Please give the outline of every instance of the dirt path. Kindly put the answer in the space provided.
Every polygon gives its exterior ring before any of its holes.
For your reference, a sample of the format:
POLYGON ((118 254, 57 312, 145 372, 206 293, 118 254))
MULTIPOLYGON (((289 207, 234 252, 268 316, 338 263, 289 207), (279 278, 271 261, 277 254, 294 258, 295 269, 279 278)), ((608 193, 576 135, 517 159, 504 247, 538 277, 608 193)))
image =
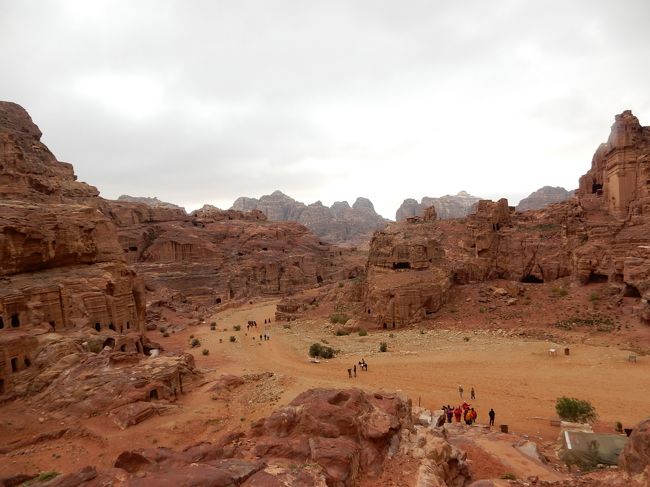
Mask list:
POLYGON ((78 428, 85 436, 48 442, 15 452, 0 461, 0 474, 53 470, 72 473, 90 462, 106 469, 123 450, 160 446, 181 448, 199 441, 213 441, 225 432, 248 428, 252 422, 291 400, 302 391, 315 387, 359 387, 366 390, 401 390, 417 404, 437 410, 442 404, 459 404, 458 384, 464 385, 466 399, 473 385, 478 398, 471 402, 479 413, 478 422, 485 423, 490 407, 496 410, 496 424, 508 424, 511 432, 530 435, 532 440, 555 441, 559 431, 548 422, 554 415, 554 404, 557 397, 567 395, 589 400, 595 407, 605 428, 611 429, 617 420, 630 427, 647 415, 650 401, 650 357, 639 356, 636 365, 626 361, 628 353, 614 347, 573 345, 569 356, 548 357, 548 348, 561 346, 551 342, 510 337, 498 332, 420 329, 412 328, 392 331, 372 330, 366 335, 335 336, 333 327, 323 318, 263 325, 265 319, 274 317, 276 300, 267 300, 225 311, 208 318, 204 324, 188 328, 165 337, 159 332, 150 332, 152 340, 161 342, 165 349, 192 353, 203 376, 167 413, 121 431, 104 415, 90 418, 54 417, 41 425, 38 420, 40 414, 21 401, 1 407, 0 432, 13 440, 64 427, 78 428), (269 371, 275 373, 272 380, 249 383, 226 401, 213 401, 208 388, 222 373, 253 374, 269 371), (334 359, 311 364, 306 353, 310 344, 322 340, 341 352, 334 359), (357 378, 349 378, 346 370, 363 358, 369 363, 369 372, 357 371, 357 378), (246 332, 247 320, 257 320, 258 329, 246 332), (201 340, 201 347, 189 348, 191 335, 201 340), (388 342, 388 353, 378 352, 380 342, 388 342), (272 339, 260 342, 259 334, 270 333, 272 339), (217 322, 217 331, 210 330, 210 321, 217 322), (241 325, 239 332, 232 328, 241 325))

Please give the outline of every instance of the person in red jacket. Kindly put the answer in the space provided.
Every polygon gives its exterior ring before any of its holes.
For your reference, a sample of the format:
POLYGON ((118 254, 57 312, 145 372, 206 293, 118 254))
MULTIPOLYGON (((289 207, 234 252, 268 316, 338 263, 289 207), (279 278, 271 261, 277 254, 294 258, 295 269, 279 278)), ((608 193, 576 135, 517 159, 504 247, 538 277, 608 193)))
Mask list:
POLYGON ((454 414, 455 420, 458 424, 461 421, 462 409, 458 406, 454 409, 454 414))

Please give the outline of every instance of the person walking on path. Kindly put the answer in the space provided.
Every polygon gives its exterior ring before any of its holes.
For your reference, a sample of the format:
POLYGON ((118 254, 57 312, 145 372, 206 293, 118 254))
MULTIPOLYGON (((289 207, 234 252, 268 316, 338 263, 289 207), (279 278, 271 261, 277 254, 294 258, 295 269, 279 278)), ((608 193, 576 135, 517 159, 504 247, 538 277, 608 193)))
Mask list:
POLYGON ((350 379, 352 376, 352 369, 350 368, 347 369, 348 373, 350 379))
POLYGON ((452 407, 451 406, 447 406, 446 411, 446 418, 448 423, 452 423, 452 420, 454 412, 452 407))
POLYGON ((489 426, 494 426, 495 412, 495 411, 491 408, 488 415, 489 415, 489 426))
POLYGON ((355 364, 353 367, 354 377, 358 376, 357 375, 357 368, 355 364))
POLYGON ((471 400, 475 400, 476 399, 475 395, 475 391, 473 386, 472 385, 470 392, 470 398, 471 400))
POLYGON ((458 388, 459 394, 461 399, 463 399, 463 394, 464 390, 461 384, 460 386, 459 384, 458 388))

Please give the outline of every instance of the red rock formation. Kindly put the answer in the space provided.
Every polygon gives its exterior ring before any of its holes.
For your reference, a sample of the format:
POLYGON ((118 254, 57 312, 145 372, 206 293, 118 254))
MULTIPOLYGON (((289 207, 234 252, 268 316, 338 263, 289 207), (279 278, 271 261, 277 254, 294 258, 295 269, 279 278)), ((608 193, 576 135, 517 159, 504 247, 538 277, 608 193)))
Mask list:
POLYGON ((41 133, 24 109, 14 103, 0 102, 0 250, 2 257, 0 264, 0 335, 11 334, 17 339, 4 341, 2 349, 6 361, 0 363, 0 379, 8 391, 10 379, 16 372, 12 370, 11 363, 37 353, 34 347, 29 350, 15 344, 24 343, 21 337, 49 329, 58 332, 84 328, 111 329, 111 333, 126 330, 140 332, 144 330, 144 290, 142 282, 126 264, 114 224, 99 211, 100 202, 96 188, 77 181, 70 164, 59 162, 40 141, 41 133))
POLYGON ((619 458, 619 466, 630 474, 640 474, 646 471, 646 477, 650 480, 650 417, 636 425, 626 444, 624 449, 619 458))
POLYGON ((361 262, 354 252, 325 244, 312 235, 304 226, 290 222, 269 222, 261 211, 220 210, 208 205, 188 215, 169 210, 152 209, 141 204, 103 201, 102 211, 111 217, 117 225, 123 253, 151 288, 167 288, 180 299, 200 305, 224 304, 230 301, 258 295, 284 295, 330 282, 354 277, 361 271, 361 262))
POLYGON ((622 295, 638 298, 637 313, 642 320, 650 322, 650 128, 642 128, 628 111, 617 117, 608 144, 601 146, 596 153, 591 171, 581 178, 579 197, 535 211, 516 214, 504 199, 497 202, 479 201, 475 213, 462 220, 425 221, 410 217, 406 223, 397 223, 375 234, 371 244, 362 310, 380 326, 399 325, 417 321, 434 312, 444 303, 452 281, 459 284, 496 279, 507 279, 524 282, 545 282, 568 276, 583 284, 602 280, 620 284, 622 295))
POLYGON ((157 197, 136 197, 128 195, 122 195, 117 198, 117 201, 126 202, 138 203, 142 203, 148 206, 155 208, 167 208, 179 210, 183 210, 185 209, 177 205, 159 200, 157 197))
POLYGON ((269 486, 318 487, 350 487, 358 485, 362 479, 376 479, 381 473, 386 459, 399 455, 410 455, 419 461, 427 472, 428 485, 463 485, 469 476, 464 456, 442 437, 412 424, 410 401, 399 395, 383 393, 366 393, 356 389, 342 390, 313 389, 302 393, 286 406, 254 424, 248 434, 229 434, 213 444, 203 443, 191 446, 180 452, 162 448, 122 452, 116 460, 113 469, 98 473, 93 467, 59 478, 54 485, 77 485, 81 476, 95 481, 90 485, 109 484, 116 479, 130 486, 168 485, 173 486, 230 486, 253 487, 269 486))

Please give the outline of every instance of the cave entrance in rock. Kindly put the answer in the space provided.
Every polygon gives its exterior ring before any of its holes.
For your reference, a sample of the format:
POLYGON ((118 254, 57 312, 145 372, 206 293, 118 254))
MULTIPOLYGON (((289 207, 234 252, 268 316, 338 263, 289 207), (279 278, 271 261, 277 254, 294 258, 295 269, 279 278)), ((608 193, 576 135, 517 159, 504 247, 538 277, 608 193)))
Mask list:
POLYGON ((387 329, 387 323, 383 323, 383 329, 387 329))
POLYGON ((158 393, 157 389, 152 389, 149 394, 149 398, 152 400, 159 400, 158 393))
POLYGON ((591 272, 589 278, 588 282, 591 283, 604 283, 608 282, 608 277, 607 275, 591 272))
POLYGON ((24 357, 24 364, 26 368, 30 367, 31 365, 31 361, 29 357, 24 357))
POLYGON ((221 304, 222 300, 219 296, 217 299, 216 297, 215 303, 217 304, 221 304))
POLYGON ((101 330, 101 326, 100 323, 95 323, 94 327, 96 331, 100 331, 101 330))
POLYGON ((13 357, 15 358, 11 358, 11 364, 12 372, 14 372, 14 373, 18 371, 18 361, 17 357, 13 357))
POLYGON ((103 342, 102 348, 107 347, 114 348, 115 344, 115 342, 114 338, 110 337, 103 342))
POLYGON ((122 346, 121 344, 120 351, 122 352, 126 352, 126 346, 124 343, 122 346))
POLYGON ((0 395, 4 395, 5 391, 5 383, 4 379, 0 379, 0 395))
POLYGON ((3 329, 4 327, 4 321, 2 316, 0 316, 0 329, 3 329))
POLYGON ((116 329, 113 323, 110 323, 109 325, 109 329, 115 331, 116 331, 116 329))
POLYGON ((138 341, 135 342, 136 348, 138 353, 143 353, 142 348, 142 346, 140 342, 138 341))
POLYGON ((130 321, 127 321, 126 324, 126 328, 129 329, 130 329, 130 321))
POLYGON ((641 298, 641 294, 637 287, 634 286, 629 284, 626 284, 624 291, 624 297, 641 298))
POLYGON ((56 322, 54 320, 50 320, 49 323, 52 327, 53 331, 56 331, 56 322))
POLYGON ((323 280, 322 276, 318 275, 316 276, 317 282, 318 283, 322 283, 323 281, 323 280))
POLYGON ((20 326, 20 319, 18 313, 13 313, 11 316, 11 326, 14 328, 16 328, 20 326))
POLYGON ((521 280, 522 283, 536 283, 534 284, 544 283, 544 280, 537 277, 531 274, 524 276, 521 280))
POLYGON ((393 269, 409 269, 412 267, 411 266, 409 262, 394 262, 392 266, 393 269))
POLYGON ((592 194, 602 194, 602 184, 599 184, 594 182, 593 184, 592 182, 592 194))

